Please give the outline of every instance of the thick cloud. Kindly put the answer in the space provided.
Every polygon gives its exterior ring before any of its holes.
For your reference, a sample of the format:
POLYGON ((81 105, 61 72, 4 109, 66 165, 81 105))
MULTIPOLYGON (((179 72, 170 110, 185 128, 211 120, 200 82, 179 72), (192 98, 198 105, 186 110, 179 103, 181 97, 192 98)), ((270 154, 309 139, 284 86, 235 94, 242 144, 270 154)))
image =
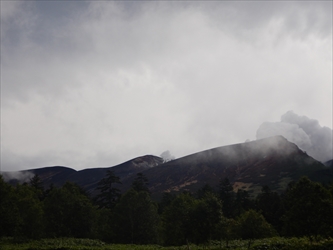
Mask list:
POLYGON ((112 166, 141 155, 150 154, 158 155, 166 149, 170 150, 178 157, 210 148, 254 139, 256 130, 263 121, 274 121, 285 111, 291 109, 318 119, 320 123, 330 127, 332 123, 332 96, 327 94, 332 90, 332 2, 283 2, 175 1, 1 1, 1 170, 14 170, 57 165, 69 166, 78 169, 100 166, 112 166))
POLYGON ((285 138, 294 143, 307 152, 311 156, 320 161, 324 162, 333 159, 332 144, 332 132, 333 130, 327 127, 322 127, 317 120, 309 118, 305 116, 300 116, 296 114, 292 111, 288 111, 288 112, 281 116, 281 122, 265 122, 261 125, 257 131, 256 137, 259 139, 271 136, 280 135, 284 136, 285 138))

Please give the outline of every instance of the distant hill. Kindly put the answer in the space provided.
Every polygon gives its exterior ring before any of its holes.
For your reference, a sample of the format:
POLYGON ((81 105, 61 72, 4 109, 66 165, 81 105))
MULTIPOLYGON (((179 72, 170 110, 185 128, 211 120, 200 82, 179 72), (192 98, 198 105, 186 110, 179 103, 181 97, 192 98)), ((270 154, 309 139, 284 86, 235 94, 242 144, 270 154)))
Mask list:
POLYGON ((333 159, 330 160, 325 162, 324 164, 325 166, 333 168, 333 159))
MULTIPOLYGON (((123 184, 118 186, 124 191, 130 188, 131 184, 137 173, 142 172, 149 179, 149 187, 152 193, 156 197, 165 192, 195 191, 207 184, 215 188, 221 179, 228 177, 235 190, 242 189, 255 196, 263 185, 268 185, 273 190, 281 192, 286 188, 289 182, 296 181, 304 175, 315 181, 324 182, 333 181, 332 167, 326 166, 309 156, 295 145, 281 136, 274 136, 269 138, 210 149, 164 163, 160 157, 149 155, 136 158, 111 168, 120 177, 123 184)), ((25 173, 38 174, 47 186, 53 183, 59 186, 68 181, 75 182, 93 194, 99 180, 103 179, 108 168, 94 168, 77 171, 64 167, 48 167, 20 172, 25 173)))
MULTIPOLYGON (((125 179, 140 172, 142 172, 150 168, 157 166, 163 162, 162 158, 150 155, 145 155, 147 156, 138 157, 118 165, 112 167, 100 168, 94 168, 77 171, 70 168, 59 166, 48 167, 36 169, 20 171, 18 177, 24 176, 24 177, 28 176, 39 175, 43 182, 46 189, 52 183, 56 186, 61 186, 68 181, 76 183, 93 195, 98 182, 105 177, 107 170, 112 169, 118 177, 119 176, 121 179, 125 179)), ((6 180, 13 184, 17 183, 20 180, 15 178, 15 174, 8 172, 4 172, 3 174, 6 180)), ((27 181, 26 177, 23 181, 27 181)))

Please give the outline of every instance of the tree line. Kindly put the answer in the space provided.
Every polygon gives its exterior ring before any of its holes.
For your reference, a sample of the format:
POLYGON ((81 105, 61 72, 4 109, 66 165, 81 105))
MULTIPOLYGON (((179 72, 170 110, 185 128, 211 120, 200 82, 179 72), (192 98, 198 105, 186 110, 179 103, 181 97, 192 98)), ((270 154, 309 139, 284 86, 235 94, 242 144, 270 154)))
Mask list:
POLYGON ((255 198, 250 198, 249 194, 243 190, 234 191, 228 179, 222 179, 217 187, 205 185, 195 193, 184 192, 179 194, 164 193, 160 201, 156 202, 152 199, 147 178, 141 173, 137 174, 130 189, 126 193, 121 193, 119 188, 120 180, 110 169, 106 175, 98 184, 97 188, 98 194, 92 197, 83 189, 75 183, 67 182, 61 187, 51 186, 45 190, 39 175, 35 175, 28 183, 13 185, 6 183, 0 175, 0 237, 21 237, 30 239, 64 237, 88 238, 97 239, 112 243, 182 245, 191 243, 198 244, 208 244, 211 240, 215 240, 228 242, 233 239, 248 239, 250 244, 253 239, 275 236, 296 237, 308 237, 311 241, 326 237, 333 237, 333 184, 325 185, 311 181, 306 176, 295 182, 290 183, 287 189, 281 194, 271 191, 268 186, 264 186, 260 194, 255 198))

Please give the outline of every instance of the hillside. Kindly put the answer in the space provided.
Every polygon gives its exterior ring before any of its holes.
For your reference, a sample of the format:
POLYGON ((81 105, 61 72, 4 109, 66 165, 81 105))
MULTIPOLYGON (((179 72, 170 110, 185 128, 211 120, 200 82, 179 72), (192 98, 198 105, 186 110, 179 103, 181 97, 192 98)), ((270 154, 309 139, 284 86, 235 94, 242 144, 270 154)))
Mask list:
MULTIPOLYGON (((68 181, 76 183, 93 195, 98 182, 104 177, 107 171, 112 168, 116 175, 120 177, 121 179, 125 179, 137 173, 142 172, 147 169, 154 167, 162 163, 162 159, 159 157, 149 155, 145 155, 147 156, 138 157, 113 167, 101 168, 96 168, 86 169, 79 171, 70 168, 58 166, 48 167, 36 169, 21 171, 19 176, 28 176, 39 175, 43 182, 46 189, 52 183, 56 186, 61 186, 68 181)), ((4 172, 3 175, 8 180, 12 174, 4 172)), ((14 184, 19 181, 16 179, 11 179, 10 182, 14 184)))
MULTIPOLYGON (((242 189, 246 190, 253 194, 258 193, 263 185, 268 185, 274 190, 280 192, 286 189, 289 182, 297 180, 304 175, 308 176, 315 181, 325 182, 333 180, 332 172, 330 168, 326 167, 321 163, 317 161, 298 148, 295 144, 291 143, 281 136, 276 136, 255 141, 248 142, 220 147, 204 151, 174 160, 145 171, 144 172, 150 182, 150 188, 153 193, 188 191, 194 191, 206 184, 216 187, 221 179, 228 178, 233 185, 235 191, 242 189)), ((127 188, 132 181, 132 177, 123 181, 123 185, 127 188)))
MULTIPOLYGON (((268 185, 273 190, 280 192, 286 189, 289 182, 298 180, 303 174, 315 181, 325 182, 333 180, 332 167, 326 166, 309 156, 295 145, 281 136, 277 136, 268 138, 210 149, 183 157, 163 164, 160 157, 148 155, 136 158, 116 166, 111 169, 120 177, 123 184, 119 187, 124 191, 129 188, 137 173, 142 172, 149 179, 149 187, 153 195, 157 196, 164 192, 195 191, 206 184, 216 187, 221 179, 228 178, 233 185, 235 192, 239 189, 247 190, 252 195, 258 193, 263 185, 268 185)), ((111 168, 94 168, 77 171, 64 167, 48 167, 44 168, 22 171, 23 174, 38 174, 47 188, 53 182, 57 187, 68 181, 77 183, 93 195, 98 182, 105 176, 107 170, 111 168)))

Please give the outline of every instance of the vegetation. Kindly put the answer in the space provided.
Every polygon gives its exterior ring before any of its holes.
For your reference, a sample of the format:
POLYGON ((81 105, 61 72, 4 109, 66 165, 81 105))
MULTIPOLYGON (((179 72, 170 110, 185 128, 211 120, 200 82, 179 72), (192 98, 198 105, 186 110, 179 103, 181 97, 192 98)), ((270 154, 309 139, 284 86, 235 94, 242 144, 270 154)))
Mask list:
POLYGON ((105 178, 102 179, 98 184, 97 189, 99 192, 97 196, 95 197, 95 201, 98 206, 102 208, 110 208, 114 207, 114 206, 121 195, 120 189, 116 187, 117 184, 121 184, 120 179, 118 176, 116 176, 112 170, 108 170, 105 178))
MULTIPOLYGON (((71 238, 63 238, 19 241, 12 238, 2 238, 0 241, 1 250, 102 250, 126 250, 130 249, 137 250, 181 250, 186 249, 197 250, 208 249, 203 245, 196 245, 192 244, 188 246, 186 245, 174 247, 176 246, 143 245, 121 244, 109 244, 98 240, 71 238)), ((322 240, 314 244, 310 244, 307 238, 287 238, 276 237, 270 238, 254 240, 251 249, 256 250, 331 250, 333 247, 333 240, 322 240)), ((212 241, 209 249, 212 250, 230 249, 237 250, 248 250, 248 242, 244 240, 231 240, 228 246, 223 242, 220 246, 220 242, 212 241)))
POLYGON ((120 185, 119 179, 111 170, 99 184, 97 190, 97 198, 93 199, 76 184, 68 182, 61 187, 44 187, 39 177, 35 176, 27 183, 11 186, 0 177, 0 243, 1 249, 170 249, 224 249, 232 247, 234 249, 286 249, 303 249, 318 250, 333 249, 333 200, 332 196, 333 184, 324 186, 303 177, 297 182, 289 185, 286 191, 281 194, 274 193, 267 187, 263 187, 262 191, 255 199, 251 199, 245 190, 241 190, 234 194, 228 179, 221 180, 220 185, 215 189, 207 184, 196 193, 165 194, 159 203, 152 200, 149 190, 147 178, 141 173, 137 174, 130 189, 121 195, 116 185, 120 185))

